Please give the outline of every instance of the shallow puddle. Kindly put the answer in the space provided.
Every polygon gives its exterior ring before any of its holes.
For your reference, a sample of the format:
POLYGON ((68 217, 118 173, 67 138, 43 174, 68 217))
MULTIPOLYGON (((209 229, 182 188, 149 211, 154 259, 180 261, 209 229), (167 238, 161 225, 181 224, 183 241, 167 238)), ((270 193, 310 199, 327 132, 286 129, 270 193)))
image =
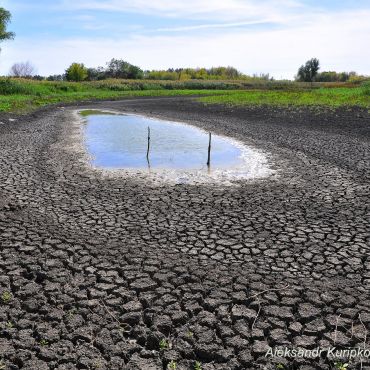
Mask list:
POLYGON ((89 111, 80 112, 87 122, 84 126, 85 144, 93 166, 108 170, 133 169, 149 171, 169 172, 182 182, 187 182, 187 178, 202 175, 229 175, 237 178, 266 176, 266 171, 261 172, 264 160, 254 150, 232 139, 213 134, 211 138, 210 165, 208 166, 209 133, 190 125, 175 122, 160 120, 138 115, 124 114, 109 114, 109 112, 89 111), (148 150, 148 133, 150 137, 149 153, 148 150))

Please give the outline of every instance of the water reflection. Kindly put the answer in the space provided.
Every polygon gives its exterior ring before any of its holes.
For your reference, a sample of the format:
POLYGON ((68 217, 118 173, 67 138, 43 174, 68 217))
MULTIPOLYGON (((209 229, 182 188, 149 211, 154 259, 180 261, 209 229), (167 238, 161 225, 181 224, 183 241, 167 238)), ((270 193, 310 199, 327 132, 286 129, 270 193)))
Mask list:
POLYGON ((85 127, 85 140, 87 148, 93 160, 93 166, 115 169, 132 168, 148 168, 148 170, 160 168, 210 171, 210 168, 215 169, 227 168, 242 164, 241 149, 233 144, 233 142, 217 135, 212 135, 211 158, 211 165, 207 166, 209 142, 209 134, 195 127, 179 123, 158 120, 136 115, 109 115, 98 113, 85 115, 87 120, 85 127))

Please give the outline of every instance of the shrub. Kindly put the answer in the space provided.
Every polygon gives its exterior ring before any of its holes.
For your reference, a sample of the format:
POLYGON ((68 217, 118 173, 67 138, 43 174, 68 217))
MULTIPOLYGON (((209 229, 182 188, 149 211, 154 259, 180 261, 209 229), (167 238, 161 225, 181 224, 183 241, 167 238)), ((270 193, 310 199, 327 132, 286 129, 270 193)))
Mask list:
POLYGON ((6 95, 19 94, 24 94, 28 95, 33 93, 29 86, 26 85, 13 80, 9 78, 5 78, 7 79, 0 79, 0 94, 6 95))
POLYGON ((367 96, 370 96, 370 80, 365 82, 364 81, 361 86, 363 94, 367 96))
POLYGON ((70 84, 63 82, 65 83, 54 83, 50 86, 52 86, 54 91, 57 92, 59 91, 64 92, 74 92, 81 91, 81 86, 77 84, 70 84))
POLYGON ((10 292, 6 291, 2 293, 1 298, 1 299, 3 303, 7 303, 10 302, 11 298, 12 300, 12 294, 10 292))

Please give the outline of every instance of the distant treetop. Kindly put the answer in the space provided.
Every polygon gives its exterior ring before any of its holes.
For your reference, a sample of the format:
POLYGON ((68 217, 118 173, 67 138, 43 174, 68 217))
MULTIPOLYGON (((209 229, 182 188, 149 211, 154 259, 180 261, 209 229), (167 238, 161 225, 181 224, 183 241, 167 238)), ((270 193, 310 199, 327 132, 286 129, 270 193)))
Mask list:
POLYGON ((28 78, 32 77, 36 74, 36 70, 34 66, 29 62, 27 61, 28 62, 14 63, 10 70, 9 75, 15 77, 24 77, 28 78))
POLYGON ((87 68, 81 63, 72 63, 68 68, 66 71, 65 75, 67 80, 69 81, 73 81, 77 82, 86 80, 86 79, 88 75, 87 68))
POLYGON ((16 36, 15 35, 13 32, 8 32, 7 30, 7 26, 11 19, 11 13, 3 8, 1 6, 0 9, 0 41, 9 40, 7 39, 12 39, 16 36))
POLYGON ((318 59, 314 58, 312 58, 303 65, 299 68, 297 75, 297 80, 304 82, 313 82, 320 68, 320 63, 318 59))

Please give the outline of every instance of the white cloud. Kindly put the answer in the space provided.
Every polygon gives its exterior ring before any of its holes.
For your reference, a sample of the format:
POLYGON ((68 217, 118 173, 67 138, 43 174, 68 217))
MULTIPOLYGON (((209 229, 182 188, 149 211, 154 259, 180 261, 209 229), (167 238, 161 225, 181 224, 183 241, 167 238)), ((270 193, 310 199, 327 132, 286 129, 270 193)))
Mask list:
POLYGON ((62 9, 87 10, 97 10, 127 12, 134 12, 142 14, 152 14, 160 16, 180 18, 184 18, 231 21, 251 19, 263 17, 282 19, 290 12, 298 10, 303 6, 300 2, 292 0, 232 0, 158 0, 150 2, 146 0, 82 0, 78 1, 70 0, 63 0, 61 6, 62 9))
POLYGON ((157 32, 179 32, 199 30, 210 29, 234 28, 238 27, 256 25, 257 25, 269 23, 272 21, 269 19, 262 19, 258 21, 237 22, 229 23, 202 24, 193 26, 191 26, 169 27, 156 29, 157 32))
POLYGON ((18 38, 13 42, 4 43, 0 60, 0 72, 6 74, 13 63, 28 60, 35 64, 41 74, 62 73, 68 65, 74 61, 83 62, 89 66, 103 65, 113 57, 125 59, 146 69, 188 66, 199 66, 232 65, 246 73, 271 72, 276 78, 292 78, 301 64, 311 57, 319 57, 323 70, 353 70, 370 75, 370 49, 366 47, 370 42, 370 10, 360 11, 322 15, 301 25, 277 30, 230 30, 226 33, 212 32, 202 35, 182 34, 172 34, 168 36, 135 36, 118 39, 88 39, 46 40, 36 43, 32 40, 18 38))

